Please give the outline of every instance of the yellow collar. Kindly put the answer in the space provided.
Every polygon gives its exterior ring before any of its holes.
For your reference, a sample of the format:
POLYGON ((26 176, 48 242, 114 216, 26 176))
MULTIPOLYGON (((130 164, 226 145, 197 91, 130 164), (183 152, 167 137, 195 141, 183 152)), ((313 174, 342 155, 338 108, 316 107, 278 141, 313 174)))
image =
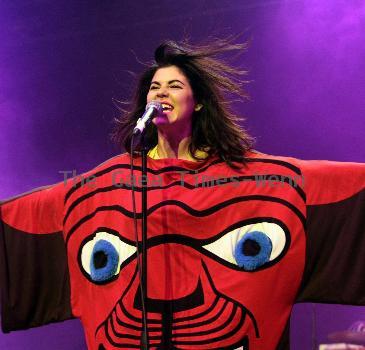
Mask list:
MULTIPOLYGON (((149 150, 148 155, 150 158, 155 159, 161 159, 158 154, 157 148, 157 144, 155 147, 149 150)), ((208 157, 208 153, 200 150, 197 150, 195 153, 196 156, 201 159, 204 159, 208 157)), ((192 161, 198 161, 194 158, 193 158, 189 153, 189 160, 192 161)))

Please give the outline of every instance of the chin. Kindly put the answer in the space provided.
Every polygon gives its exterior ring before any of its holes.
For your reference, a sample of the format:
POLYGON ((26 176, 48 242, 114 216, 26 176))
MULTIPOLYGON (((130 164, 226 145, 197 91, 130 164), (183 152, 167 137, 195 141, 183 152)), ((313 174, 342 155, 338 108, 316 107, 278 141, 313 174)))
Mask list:
POLYGON ((153 121, 152 121, 154 125, 158 127, 161 126, 167 126, 172 124, 173 122, 168 117, 164 116, 159 116, 155 118, 154 117, 153 121))

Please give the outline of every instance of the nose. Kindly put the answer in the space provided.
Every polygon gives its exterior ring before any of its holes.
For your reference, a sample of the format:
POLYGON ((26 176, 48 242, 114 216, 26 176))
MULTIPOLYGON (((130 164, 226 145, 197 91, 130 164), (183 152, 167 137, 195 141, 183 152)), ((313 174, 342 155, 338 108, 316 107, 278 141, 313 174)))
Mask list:
POLYGON ((148 296, 153 299, 164 300, 176 300, 187 296, 194 292, 199 281, 200 269, 200 254, 189 247, 177 244, 162 244, 148 250, 148 296))
POLYGON ((164 87, 161 87, 157 92, 156 97, 160 98, 167 97, 169 93, 168 94, 168 89, 164 87))

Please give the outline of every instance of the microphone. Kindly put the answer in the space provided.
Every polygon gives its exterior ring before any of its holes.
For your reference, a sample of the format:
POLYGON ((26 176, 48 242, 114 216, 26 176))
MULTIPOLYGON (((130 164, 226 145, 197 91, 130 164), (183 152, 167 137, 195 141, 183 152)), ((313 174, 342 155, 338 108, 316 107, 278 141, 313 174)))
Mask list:
POLYGON ((160 102, 156 101, 150 101, 146 106, 145 112, 144 113, 142 117, 138 119, 137 123, 133 131, 133 135, 141 134, 154 117, 159 114, 163 111, 162 105, 160 102))

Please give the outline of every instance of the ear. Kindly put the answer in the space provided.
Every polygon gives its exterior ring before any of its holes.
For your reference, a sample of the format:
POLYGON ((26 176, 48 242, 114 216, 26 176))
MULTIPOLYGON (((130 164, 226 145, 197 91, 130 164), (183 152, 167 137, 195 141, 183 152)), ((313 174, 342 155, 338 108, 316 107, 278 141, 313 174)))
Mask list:
POLYGON ((196 104, 196 105, 194 109, 196 112, 201 110, 203 106, 202 104, 196 104))

